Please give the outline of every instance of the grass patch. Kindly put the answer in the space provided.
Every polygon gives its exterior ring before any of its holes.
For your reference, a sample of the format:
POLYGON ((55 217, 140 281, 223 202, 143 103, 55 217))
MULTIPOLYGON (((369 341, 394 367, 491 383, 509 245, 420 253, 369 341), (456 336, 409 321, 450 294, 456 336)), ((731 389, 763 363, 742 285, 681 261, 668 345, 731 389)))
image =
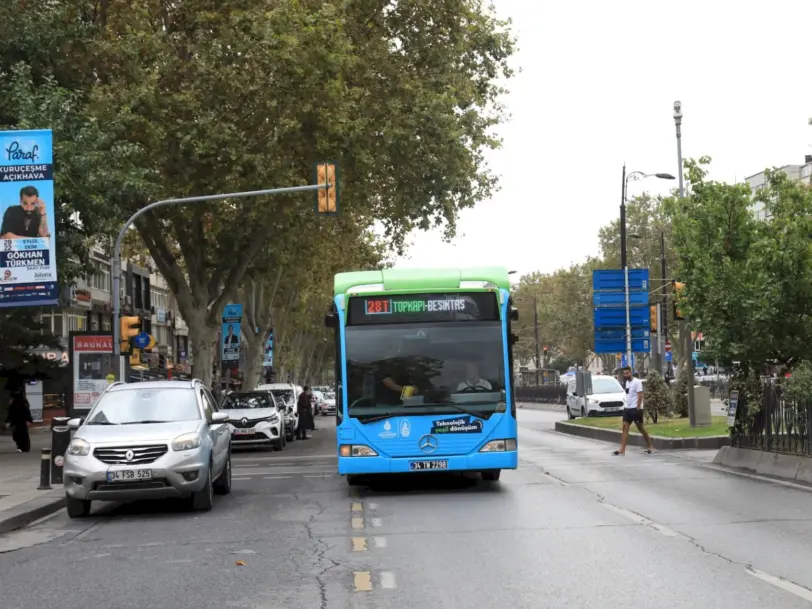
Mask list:
MULTIPOLYGON (((665 419, 661 417, 656 425, 646 421, 645 426, 650 435, 673 438, 702 437, 729 435, 729 430, 726 416, 713 416, 709 426, 691 428, 688 418, 665 419)), ((622 417, 578 418, 568 422, 573 424, 598 428, 622 431, 622 417)), ((631 433, 640 435, 636 427, 633 423, 630 428, 631 433)))

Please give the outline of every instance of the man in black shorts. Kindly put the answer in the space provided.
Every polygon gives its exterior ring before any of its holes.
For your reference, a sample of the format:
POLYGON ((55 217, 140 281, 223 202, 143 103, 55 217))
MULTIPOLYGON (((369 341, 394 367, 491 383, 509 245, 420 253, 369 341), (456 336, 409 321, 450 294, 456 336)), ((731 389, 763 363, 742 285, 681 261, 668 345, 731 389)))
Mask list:
POLYGON ((643 425, 643 386, 641 381, 633 376, 632 368, 628 367, 623 368, 624 387, 626 394, 626 401, 623 416, 623 423, 621 440, 621 444, 619 450, 614 451, 613 455, 625 455, 625 451, 628 438, 629 430, 631 423, 635 423, 637 428, 643 436, 648 446, 646 452, 650 454, 655 450, 650 437, 643 425))

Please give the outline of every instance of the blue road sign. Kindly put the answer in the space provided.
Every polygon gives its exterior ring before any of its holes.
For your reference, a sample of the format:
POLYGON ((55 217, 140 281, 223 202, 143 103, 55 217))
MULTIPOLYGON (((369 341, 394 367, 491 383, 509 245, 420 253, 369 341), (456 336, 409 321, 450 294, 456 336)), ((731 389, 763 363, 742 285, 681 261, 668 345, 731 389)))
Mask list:
MULTIPOLYGON (((621 307, 625 309, 625 292, 593 292, 593 293, 593 305, 600 308, 609 307, 621 307)), ((629 306, 643 306, 649 304, 649 295, 647 291, 630 291, 629 296, 629 306)))
MULTIPOLYGON (((621 367, 625 367, 627 366, 626 355, 624 352, 621 357, 621 367)), ((636 354, 632 353, 632 361, 630 365, 633 369, 635 366, 635 355, 636 354)))
POLYGON ((132 339, 133 345, 135 348, 142 349, 146 348, 150 342, 150 335, 145 332, 141 332, 132 339))
MULTIPOLYGON (((594 310, 594 326, 596 331, 600 330, 618 328, 625 329, 626 323, 626 314, 625 307, 620 308, 599 308, 594 310)), ((648 306, 629 307, 630 324, 632 328, 650 328, 650 311, 648 306)))
MULTIPOLYGON (((595 333, 595 339, 599 341, 608 340, 625 340, 625 327, 624 329, 602 330, 597 330, 595 333)), ((632 328, 631 332, 632 336, 632 339, 649 339, 651 334, 648 328, 632 328)))
MULTIPOLYGON (((626 349, 626 342, 624 338, 619 340, 595 340, 595 353, 599 354, 612 353, 625 353, 626 349)), ((649 352, 651 348, 650 339, 632 339, 632 353, 640 353, 649 352)))
MULTIPOLYGON (((593 291, 598 292, 613 292, 617 291, 624 292, 625 288, 625 279, 623 269, 611 270, 597 270, 593 271, 593 291)), ((648 269, 628 269, 629 281, 629 287, 630 291, 637 290, 648 292, 650 288, 649 281, 649 273, 648 269)))
POLYGON ((665 351, 665 361, 667 362, 671 362, 672 360, 672 353, 671 351, 667 351, 666 353, 665 351))

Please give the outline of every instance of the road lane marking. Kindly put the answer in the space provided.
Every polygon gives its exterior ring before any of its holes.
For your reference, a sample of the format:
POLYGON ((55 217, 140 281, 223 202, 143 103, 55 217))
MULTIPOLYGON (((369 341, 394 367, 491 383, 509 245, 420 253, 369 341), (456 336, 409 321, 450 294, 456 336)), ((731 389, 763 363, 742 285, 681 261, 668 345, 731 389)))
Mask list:
POLYGON ((387 547, 387 539, 381 536, 377 536, 373 538, 374 544, 376 548, 383 548, 387 547))
POLYGON ((373 502, 369 502, 368 505, 369 510, 375 510, 378 508, 378 504, 373 502))
POLYGON ((353 502, 351 505, 351 511, 354 512, 361 512, 363 511, 363 507, 362 503, 358 502, 353 502))
POLYGON ((356 592, 364 592, 372 590, 372 585, 371 574, 367 571, 362 572, 354 572, 354 588, 356 592))
POLYGON ((381 527, 382 525, 382 519, 380 518, 373 518, 372 517, 371 522, 372 527, 381 527))
POLYGON ((812 602, 812 590, 806 588, 788 580, 778 577, 769 574, 749 567, 745 568, 749 574, 763 581, 781 589, 802 599, 808 602, 812 602))
POLYGON ((656 530, 665 536, 670 537, 683 537, 683 535, 667 527, 635 513, 615 505, 602 501, 601 505, 615 512, 640 525, 649 527, 656 530))
POLYGON ((364 522, 363 518, 359 517, 356 517, 352 518, 352 528, 357 530, 359 529, 363 529, 364 527, 364 522))
POLYGON ((293 477, 294 476, 287 476, 283 475, 281 476, 264 476, 263 479, 270 480, 285 479, 289 479, 293 477))
POLYGON ((352 537, 352 552, 360 552, 367 551, 367 539, 363 537, 352 537))
POLYGON ((232 480, 235 481, 251 481, 251 478, 243 478, 233 477, 232 480))
POLYGON ((386 589, 393 589, 397 588, 396 579, 394 573, 390 572, 382 572, 380 575, 380 580, 381 588, 386 589))
POLYGON ((332 459, 331 463, 335 461, 337 457, 335 453, 330 454, 312 455, 301 456, 269 457, 255 457, 248 455, 237 457, 235 454, 233 458, 236 461, 264 461, 277 460, 281 461, 300 460, 332 459))
POLYGON ((333 477, 333 474, 329 474, 325 473, 326 474, 307 474, 303 475, 303 478, 328 478, 333 477))

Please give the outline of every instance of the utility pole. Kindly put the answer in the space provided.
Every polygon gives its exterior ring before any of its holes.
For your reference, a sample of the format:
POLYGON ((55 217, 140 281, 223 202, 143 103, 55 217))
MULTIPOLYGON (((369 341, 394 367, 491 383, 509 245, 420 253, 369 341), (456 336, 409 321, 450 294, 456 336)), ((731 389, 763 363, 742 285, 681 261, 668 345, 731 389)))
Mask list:
POLYGON ((659 349, 662 359, 662 367, 660 371, 665 379, 669 363, 665 361, 665 345, 668 340, 668 322, 667 318, 668 312, 668 306, 666 265, 664 235, 664 230, 660 231, 660 240, 661 276, 662 280, 661 291, 660 313, 658 316, 660 327, 658 340, 661 348, 659 349))
POLYGON ((539 327, 537 307, 537 299, 535 296, 533 299, 534 325, 535 353, 535 374, 536 386, 540 386, 540 369, 541 365, 540 352, 539 327))
MULTIPOLYGON (((688 379, 688 391, 687 396, 690 426, 696 428, 696 419, 694 393, 693 343, 690 330, 686 319, 680 322, 680 331, 684 336, 684 348, 686 359, 685 363, 688 379)), ((678 161, 679 197, 684 200, 683 160, 682 158, 681 139, 681 124, 683 115, 681 111, 681 102, 675 101, 673 106, 676 131, 678 161)))
POLYGON ((625 342, 627 366, 632 367, 632 343, 631 334, 629 280, 628 272, 627 255, 626 212, 626 190, 627 186, 626 167, 624 162, 622 173, 622 198, 620 208, 620 216, 621 264, 624 274, 625 321, 625 342))

